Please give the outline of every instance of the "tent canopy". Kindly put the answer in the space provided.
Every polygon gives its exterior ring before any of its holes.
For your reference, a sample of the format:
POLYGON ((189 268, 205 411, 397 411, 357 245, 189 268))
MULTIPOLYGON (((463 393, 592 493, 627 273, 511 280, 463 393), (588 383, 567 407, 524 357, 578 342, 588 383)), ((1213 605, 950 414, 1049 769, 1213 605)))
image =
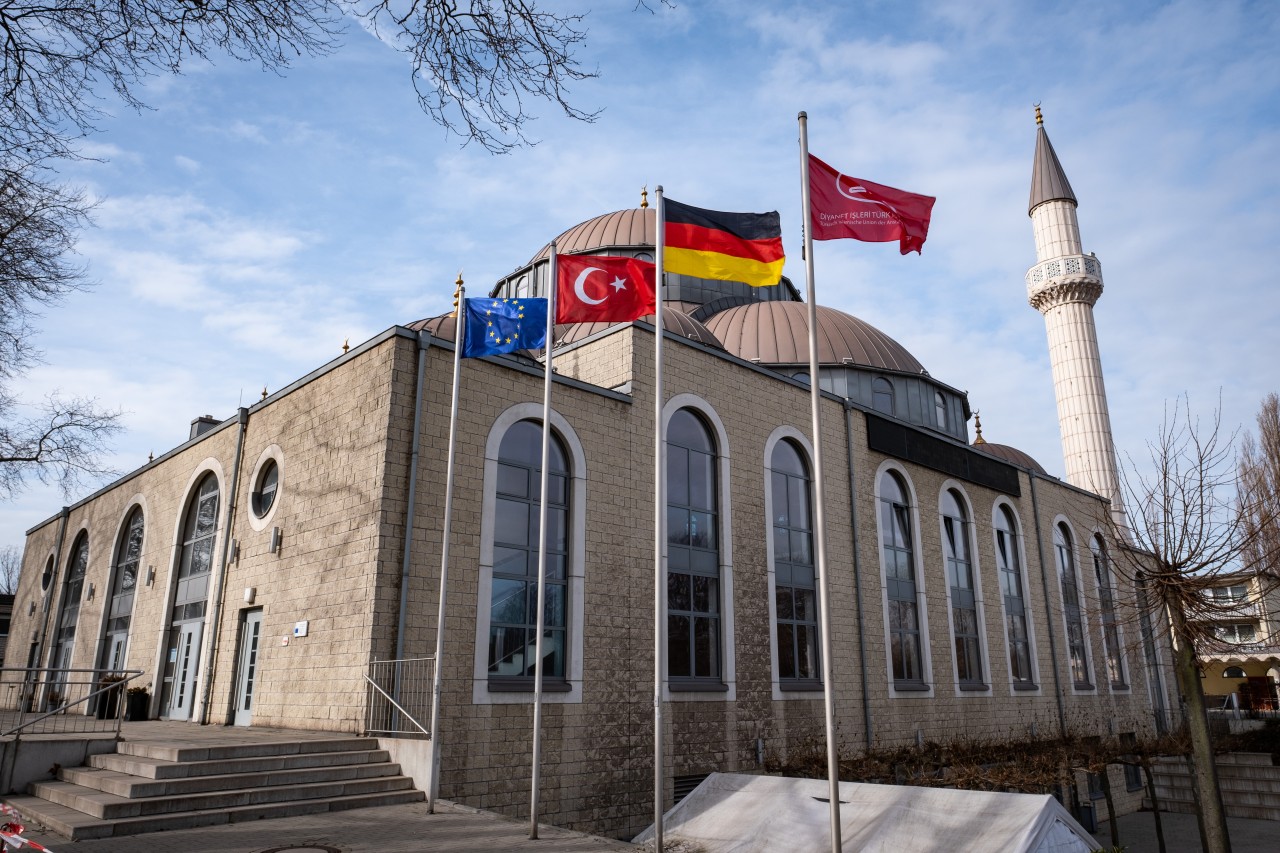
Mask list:
MULTIPOLYGON (((1022 853, 1089 853, 1099 847, 1089 835, 1052 796, 841 782, 840 790, 843 851, 890 851, 904 853, 944 850, 956 853, 988 853, 993 850, 1022 853)), ((752 853, 781 850, 820 851, 830 850, 828 787, 827 780, 714 773, 665 815, 664 840, 684 840, 710 853, 752 853)), ((652 826, 634 840, 638 844, 652 839, 652 826)))

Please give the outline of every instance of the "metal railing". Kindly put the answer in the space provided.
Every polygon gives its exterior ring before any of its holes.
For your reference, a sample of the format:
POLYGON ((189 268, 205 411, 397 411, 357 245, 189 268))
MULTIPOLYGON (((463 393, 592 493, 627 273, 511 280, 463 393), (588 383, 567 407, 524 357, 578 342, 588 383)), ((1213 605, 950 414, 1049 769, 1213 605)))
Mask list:
POLYGON ((423 723, 429 723, 435 660, 433 656, 413 659, 373 661, 365 678, 369 686, 368 706, 365 730, 366 734, 392 737, 429 738, 430 733, 423 723))
POLYGON ((32 668, 7 668, 0 670, 0 738, 13 737, 16 742, 25 735, 77 733, 113 733, 119 737, 130 682, 144 674, 141 670, 106 671, 98 669, 32 668))

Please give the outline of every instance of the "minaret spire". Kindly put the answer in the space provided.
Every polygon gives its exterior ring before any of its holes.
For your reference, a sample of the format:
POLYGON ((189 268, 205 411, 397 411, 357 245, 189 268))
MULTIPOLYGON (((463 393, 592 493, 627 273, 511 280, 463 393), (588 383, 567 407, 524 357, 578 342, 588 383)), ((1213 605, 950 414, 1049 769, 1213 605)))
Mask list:
POLYGON ((1095 255, 1083 253, 1077 216, 1078 203, 1045 130, 1040 109, 1036 106, 1037 134, 1029 207, 1036 242, 1037 262, 1026 274, 1029 301, 1045 318, 1068 482, 1110 499, 1113 517, 1123 528, 1125 522, 1118 472, 1092 307, 1103 293, 1101 265, 1095 255))

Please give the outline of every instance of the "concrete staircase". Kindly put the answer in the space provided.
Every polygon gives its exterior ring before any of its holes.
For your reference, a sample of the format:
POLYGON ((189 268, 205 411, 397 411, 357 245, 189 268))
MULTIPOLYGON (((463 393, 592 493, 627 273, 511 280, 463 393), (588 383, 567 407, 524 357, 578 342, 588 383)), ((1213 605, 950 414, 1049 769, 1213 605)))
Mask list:
POLYGON ((426 799, 371 738, 337 737, 328 739, 199 746, 120 742, 117 753, 92 756, 88 766, 59 769, 56 781, 32 783, 29 796, 12 796, 6 800, 21 812, 29 826, 38 823, 74 841, 330 811, 414 802, 426 799))
MULTIPOLYGON (((1263 753, 1231 753, 1217 756, 1216 763, 1225 809, 1228 816, 1272 820, 1280 820, 1280 766, 1273 766, 1271 755, 1263 753)), ((1168 812, 1194 813, 1194 801, 1189 770, 1184 759, 1167 757, 1159 760, 1152 768, 1161 809, 1168 812)), ((1150 798, 1144 798, 1143 808, 1151 809, 1150 798)))

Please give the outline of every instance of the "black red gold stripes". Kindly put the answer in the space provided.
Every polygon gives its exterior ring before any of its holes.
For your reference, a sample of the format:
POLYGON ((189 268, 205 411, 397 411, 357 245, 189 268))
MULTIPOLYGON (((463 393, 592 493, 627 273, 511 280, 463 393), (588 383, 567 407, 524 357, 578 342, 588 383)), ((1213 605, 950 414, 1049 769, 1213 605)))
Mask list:
POLYGON ((776 285, 780 279, 785 257, 781 238, 780 217, 776 211, 760 214, 706 210, 666 199, 664 203, 665 216, 664 271, 704 278, 743 282, 753 286, 776 285))

